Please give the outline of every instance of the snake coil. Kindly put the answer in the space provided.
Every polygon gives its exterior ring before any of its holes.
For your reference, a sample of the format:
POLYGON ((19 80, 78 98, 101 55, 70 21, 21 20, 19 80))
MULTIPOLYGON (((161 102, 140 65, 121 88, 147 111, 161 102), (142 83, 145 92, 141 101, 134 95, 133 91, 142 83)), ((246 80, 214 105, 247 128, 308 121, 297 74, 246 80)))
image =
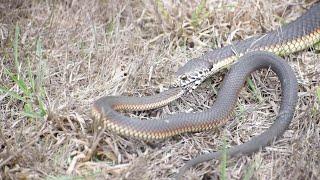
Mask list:
MULTIPOLYGON (((249 74, 258 69, 269 68, 275 72, 279 78, 282 90, 282 99, 278 116, 272 126, 263 133, 240 145, 234 146, 227 150, 229 157, 241 154, 250 154, 269 144, 274 140, 282 135, 288 127, 293 117, 297 99, 297 81, 293 71, 285 61, 272 53, 279 55, 286 55, 306 48, 320 41, 320 3, 315 3, 306 13, 294 21, 262 36, 250 38, 219 49, 213 50, 198 58, 190 60, 186 65, 180 68, 177 74, 177 80, 172 88, 162 93, 152 96, 141 97, 111 96, 102 97, 94 102, 92 111, 95 121, 102 121, 107 128, 122 135, 131 136, 143 139, 162 139, 182 133, 210 129, 214 127, 225 123, 231 115, 237 99, 240 90, 249 74), (196 88, 201 82, 223 67, 229 66, 234 63, 219 92, 216 101, 212 107, 204 112, 192 113, 182 113, 173 115, 163 119, 148 121, 141 121, 137 119, 127 117, 120 114, 115 110, 144 110, 157 108, 165 105, 176 99, 180 98, 186 91, 196 88)), ((222 152, 213 152, 215 153, 206 154, 199 156, 187 162, 177 175, 177 179, 181 178, 183 174, 189 167, 205 161, 219 158, 222 152)))

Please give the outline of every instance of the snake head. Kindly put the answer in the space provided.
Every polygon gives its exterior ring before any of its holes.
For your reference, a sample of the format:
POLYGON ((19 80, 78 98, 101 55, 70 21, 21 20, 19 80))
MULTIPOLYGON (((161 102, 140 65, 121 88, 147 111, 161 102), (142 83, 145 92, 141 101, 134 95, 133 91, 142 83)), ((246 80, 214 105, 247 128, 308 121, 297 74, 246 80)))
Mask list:
POLYGON ((176 78, 174 82, 173 87, 181 87, 187 91, 191 92, 193 90, 197 88, 210 74, 213 67, 212 63, 209 62, 204 60, 197 59, 193 59, 189 61, 182 67, 176 72, 176 78))

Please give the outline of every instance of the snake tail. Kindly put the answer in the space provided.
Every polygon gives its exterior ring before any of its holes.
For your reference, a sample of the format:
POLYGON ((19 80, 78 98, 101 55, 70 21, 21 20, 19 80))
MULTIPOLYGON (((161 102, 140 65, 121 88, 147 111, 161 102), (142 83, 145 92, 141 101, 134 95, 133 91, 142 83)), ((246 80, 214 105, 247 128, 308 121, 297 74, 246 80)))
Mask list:
MULTIPOLYGON (((296 107, 298 86, 296 77, 290 66, 281 58, 275 55, 265 52, 253 52, 247 54, 240 58, 238 62, 233 65, 225 80, 222 88, 224 91, 217 97, 223 97, 222 100, 238 98, 236 96, 227 91, 227 89, 235 89, 237 92, 242 86, 247 76, 253 71, 264 68, 269 68, 276 73, 280 81, 282 90, 281 97, 281 103, 279 113, 271 127, 261 134, 252 138, 251 140, 242 144, 234 146, 228 149, 227 150, 227 156, 232 157, 237 155, 250 154, 266 146, 282 135, 288 127, 293 117, 295 108, 296 107)), ((223 153, 222 151, 201 155, 187 162, 180 170, 176 177, 177 179, 181 179, 186 170, 193 166, 208 160, 219 159, 223 153)))

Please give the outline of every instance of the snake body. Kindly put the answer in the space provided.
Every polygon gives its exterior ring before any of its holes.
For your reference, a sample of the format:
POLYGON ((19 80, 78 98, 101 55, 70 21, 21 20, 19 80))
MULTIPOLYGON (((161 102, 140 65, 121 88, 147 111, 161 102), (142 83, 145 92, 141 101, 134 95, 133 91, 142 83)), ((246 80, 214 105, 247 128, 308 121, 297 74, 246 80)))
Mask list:
MULTIPOLYGON (((222 88, 226 88, 225 91, 232 91, 228 88, 235 89, 236 92, 231 93, 238 94, 237 93, 245 81, 245 77, 255 70, 270 67, 271 70, 275 72, 279 79, 281 84, 282 93, 281 94, 281 103, 279 113, 271 127, 261 134, 252 138, 248 142, 232 147, 227 150, 227 155, 230 157, 241 154, 248 154, 257 151, 261 148, 266 146, 282 135, 288 127, 293 117, 297 100, 298 86, 297 80, 293 71, 289 65, 281 58, 270 53, 256 51, 258 52, 251 52, 241 57, 237 63, 232 67, 222 88), (232 86, 225 85, 231 80, 232 86)), ((180 170, 178 176, 177 174, 178 180, 188 168, 199 163, 209 160, 219 158, 222 154, 221 150, 217 152, 201 155, 187 162, 184 167, 180 170)), ((219 99, 229 102, 231 99, 235 101, 238 96, 232 96, 219 99)), ((227 95, 223 93, 219 95, 227 95)))
POLYGON ((246 53, 253 51, 267 51, 281 56, 290 54, 291 53, 299 51, 311 46, 320 41, 320 3, 316 3, 304 14, 295 20, 279 28, 264 35, 251 37, 242 41, 234 42, 233 44, 217 49, 212 50, 200 57, 190 60, 176 72, 178 79, 175 83, 175 86, 183 86, 192 84, 194 89, 209 76, 223 68, 229 66, 246 53), (197 64, 201 64, 203 63, 208 63, 213 64, 213 67, 209 73, 204 73, 206 75, 199 78, 198 73, 203 72, 203 68, 197 68, 197 64))
MULTIPOLYGON (((279 113, 273 125, 263 133, 253 138, 249 141, 243 144, 232 147, 228 150, 228 155, 247 154, 256 151, 270 143, 276 138, 282 135, 290 123, 293 116, 297 98, 297 82, 293 71, 285 61, 272 53, 279 55, 284 55, 304 49, 320 41, 320 3, 316 3, 303 15, 294 21, 282 27, 263 36, 250 38, 216 50, 211 51, 201 57, 191 60, 178 70, 177 77, 174 87, 158 95, 142 97, 109 96, 103 97, 95 101, 93 105, 92 112, 95 120, 102 121, 107 128, 120 134, 145 139, 161 139, 176 135, 185 132, 197 131, 209 129, 221 124, 224 124, 231 115, 237 99, 240 90, 249 74, 258 69, 265 68, 271 68, 277 75, 281 83, 282 93, 282 99, 279 113), (142 110, 151 109, 163 106, 180 97, 187 91, 194 88, 205 79, 218 70, 234 63, 229 73, 225 79, 214 104, 211 108, 203 112, 191 113, 182 113, 174 115, 161 119, 149 121, 141 121, 138 119, 130 118, 120 114, 117 110, 142 110)), ((221 151, 216 153, 203 155, 196 158, 188 162, 181 170, 178 177, 188 168, 193 165, 210 159, 217 158, 221 155, 221 151)))

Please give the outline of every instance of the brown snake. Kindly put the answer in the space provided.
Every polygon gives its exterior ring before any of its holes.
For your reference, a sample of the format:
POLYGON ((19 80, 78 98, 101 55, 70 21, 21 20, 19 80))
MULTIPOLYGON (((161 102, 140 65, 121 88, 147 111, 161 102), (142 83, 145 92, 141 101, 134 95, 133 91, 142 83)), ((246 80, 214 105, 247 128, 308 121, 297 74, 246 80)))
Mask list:
MULTIPOLYGON (((297 98, 297 84, 296 79, 292 70, 282 59, 272 54, 284 55, 304 49, 320 41, 320 3, 317 3, 303 15, 296 20, 280 28, 265 35, 248 39, 223 48, 211 51, 199 58, 191 60, 184 66, 179 69, 177 73, 177 80, 171 89, 157 95, 145 97, 106 96, 101 98, 94 102, 92 112, 95 120, 102 121, 107 128, 122 135, 131 136, 144 139, 160 139, 165 138, 186 132, 191 132, 209 129, 225 123, 231 115, 237 99, 240 90, 249 74, 258 69, 265 68, 269 68, 277 74, 281 83, 282 93, 282 100, 279 113, 273 125, 262 134, 252 138, 251 140, 243 144, 231 147, 228 151, 229 156, 252 153, 269 144, 276 138, 282 135, 289 125, 293 116, 297 98), (203 112, 195 113, 182 113, 170 116, 166 118, 150 121, 142 121, 124 116, 115 110, 133 110, 137 111, 157 108, 163 106, 180 97, 186 92, 196 88, 200 83, 217 71, 234 63, 219 92, 215 104, 209 109, 203 112), (267 51, 272 53, 261 52, 267 51)), ((185 170, 195 164, 221 156, 221 152, 214 152, 216 153, 202 155, 188 162, 181 170, 177 177, 181 177, 185 170)))

